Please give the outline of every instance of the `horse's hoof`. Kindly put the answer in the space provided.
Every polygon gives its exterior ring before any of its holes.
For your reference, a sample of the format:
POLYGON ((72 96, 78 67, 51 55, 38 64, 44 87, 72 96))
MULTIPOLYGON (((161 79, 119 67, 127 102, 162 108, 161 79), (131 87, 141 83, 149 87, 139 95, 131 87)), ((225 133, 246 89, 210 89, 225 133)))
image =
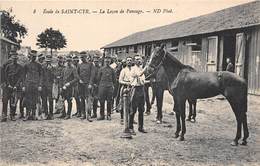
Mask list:
POLYGON ((179 134, 175 134, 174 138, 178 138, 179 136, 179 134))
POLYGON ((184 141, 184 136, 180 136, 179 141, 184 141))
POLYGON ((246 146, 247 145, 247 141, 242 141, 240 145, 246 146))
POLYGON ((238 146, 238 141, 232 141, 231 144, 233 146, 238 146))
POLYGON ((185 120, 187 121, 191 121, 191 119, 189 118, 187 119, 185 120))

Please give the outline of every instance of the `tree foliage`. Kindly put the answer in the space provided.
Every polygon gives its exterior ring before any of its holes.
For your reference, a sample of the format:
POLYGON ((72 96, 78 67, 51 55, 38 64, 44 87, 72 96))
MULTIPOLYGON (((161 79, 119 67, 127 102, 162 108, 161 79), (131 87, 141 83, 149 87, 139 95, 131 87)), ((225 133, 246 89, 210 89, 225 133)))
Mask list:
POLYGON ((51 54, 52 54, 52 50, 58 50, 62 48, 66 47, 67 43, 67 41, 64 35, 58 30, 54 30, 51 28, 47 28, 46 30, 37 36, 37 41, 36 45, 40 47, 38 48, 49 48, 51 50, 51 54))
POLYGON ((5 11, 0 11, 1 17, 1 29, 3 33, 4 37, 5 37, 17 43, 20 43, 22 38, 24 38, 27 34, 27 30, 25 26, 21 24, 19 20, 16 21, 15 18, 15 16, 11 16, 9 12, 5 11))

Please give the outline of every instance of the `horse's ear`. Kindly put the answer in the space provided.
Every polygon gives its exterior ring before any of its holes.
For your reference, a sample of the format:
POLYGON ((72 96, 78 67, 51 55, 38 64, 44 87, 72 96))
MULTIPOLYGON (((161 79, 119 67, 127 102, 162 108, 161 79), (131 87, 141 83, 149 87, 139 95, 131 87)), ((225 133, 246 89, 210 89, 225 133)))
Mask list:
POLYGON ((164 49, 165 48, 165 44, 161 44, 160 49, 164 49))

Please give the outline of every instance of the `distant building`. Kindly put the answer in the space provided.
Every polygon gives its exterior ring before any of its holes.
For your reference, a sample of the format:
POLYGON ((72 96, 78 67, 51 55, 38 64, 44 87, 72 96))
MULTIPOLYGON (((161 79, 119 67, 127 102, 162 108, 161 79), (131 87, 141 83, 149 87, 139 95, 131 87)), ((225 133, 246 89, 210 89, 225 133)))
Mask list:
POLYGON ((260 0, 248 3, 229 8, 212 13, 192 18, 171 24, 150 29, 132 34, 107 45, 103 47, 106 54, 118 54, 118 56, 125 56, 137 53, 149 57, 155 46, 162 43, 166 44, 166 48, 182 62, 185 64, 191 65, 199 71, 220 71, 226 69, 226 58, 230 58, 235 67, 235 73, 246 79, 248 83, 248 92, 252 94, 256 94, 260 95, 260 53, 259 49, 260 45, 260 0))

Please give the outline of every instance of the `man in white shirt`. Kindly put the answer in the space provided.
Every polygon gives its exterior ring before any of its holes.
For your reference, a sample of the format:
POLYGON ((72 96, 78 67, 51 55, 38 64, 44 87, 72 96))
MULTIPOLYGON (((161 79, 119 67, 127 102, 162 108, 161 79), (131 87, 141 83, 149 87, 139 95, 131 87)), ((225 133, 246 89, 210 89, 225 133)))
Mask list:
MULTIPOLYGON (((132 78, 131 74, 132 62, 132 58, 130 57, 129 56, 126 60, 126 67, 121 70, 119 77, 119 82, 122 86, 121 93, 119 94, 122 94, 123 90, 131 85, 131 80, 132 78)), ((119 111, 120 111, 121 119, 121 124, 123 124, 123 119, 124 117, 123 112, 123 108, 121 105, 121 107, 119 111)), ((123 105, 122 100, 121 99, 121 104, 122 106, 123 105)), ((122 99, 122 96, 121 97, 122 99)))
POLYGON ((143 116, 144 111, 145 99, 145 90, 144 92, 145 77, 143 73, 143 69, 142 67, 143 61, 141 56, 137 55, 136 57, 135 55, 135 66, 133 66, 130 73, 131 77, 130 80, 132 88, 133 89, 131 93, 131 106, 132 108, 130 114, 129 127, 131 134, 135 134, 133 125, 134 121, 134 117, 136 112, 138 111, 138 131, 143 133, 147 133, 146 132, 143 127, 143 122, 144 114, 143 116))

